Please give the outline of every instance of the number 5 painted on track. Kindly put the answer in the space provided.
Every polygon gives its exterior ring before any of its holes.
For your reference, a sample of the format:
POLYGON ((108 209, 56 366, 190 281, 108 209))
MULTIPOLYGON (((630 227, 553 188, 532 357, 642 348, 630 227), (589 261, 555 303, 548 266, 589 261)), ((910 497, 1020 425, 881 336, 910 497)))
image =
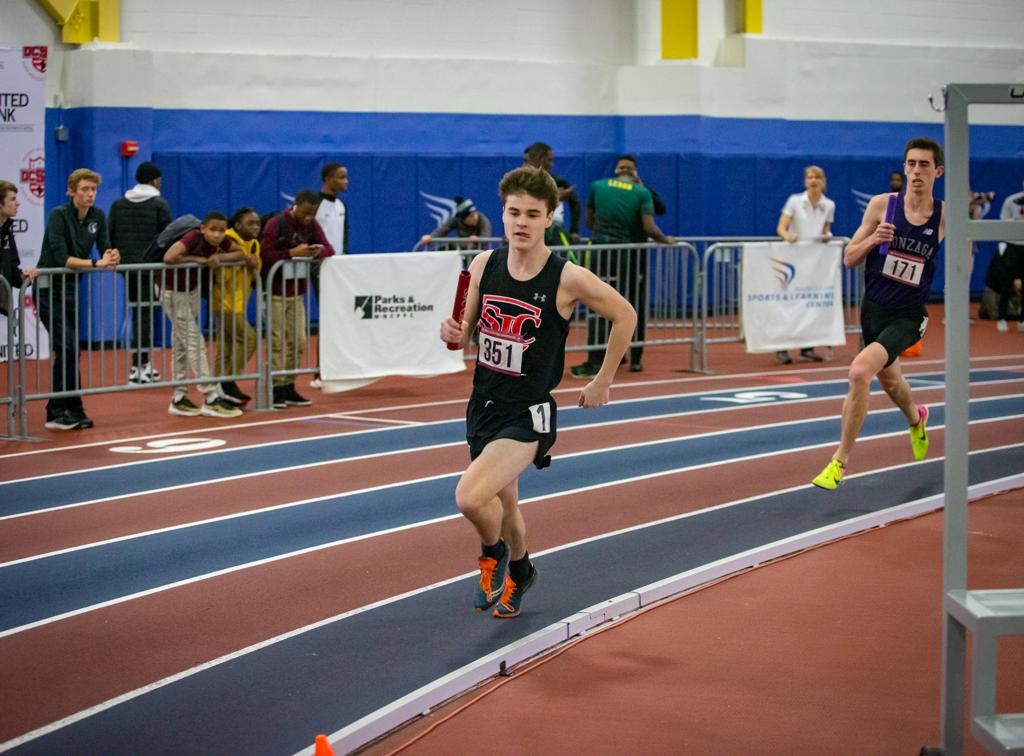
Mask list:
POLYGON ((807 398, 807 394, 797 392, 764 390, 766 391, 746 391, 738 392, 728 397, 702 397, 702 400, 727 402, 739 404, 750 404, 754 403, 801 399, 807 398))

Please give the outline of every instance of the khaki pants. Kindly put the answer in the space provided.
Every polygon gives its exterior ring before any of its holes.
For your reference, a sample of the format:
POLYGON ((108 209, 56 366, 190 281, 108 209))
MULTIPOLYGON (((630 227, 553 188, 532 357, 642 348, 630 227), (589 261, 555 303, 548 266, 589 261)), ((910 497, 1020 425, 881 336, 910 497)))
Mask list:
POLYGON ((256 332, 250 324, 244 312, 225 311, 218 312, 218 353, 215 363, 216 372, 220 376, 232 376, 244 373, 246 366, 256 349, 256 332))
MULTIPOLYGON (((172 380, 177 381, 187 380, 190 368, 196 378, 209 380, 211 376, 203 337, 198 322, 200 311, 200 299, 198 289, 191 291, 178 291, 166 289, 161 292, 160 302, 164 312, 172 323, 172 380)), ((216 385, 211 382, 198 383, 198 390, 205 396, 216 390, 216 385)), ((175 385, 176 392, 187 392, 187 384, 175 385)))
MULTIPOLYGON (((306 329, 306 316, 303 296, 272 296, 271 307, 271 366, 273 371, 299 369, 302 356, 305 350, 307 338, 306 329)), ((273 375, 273 386, 295 384, 295 375, 273 375)))

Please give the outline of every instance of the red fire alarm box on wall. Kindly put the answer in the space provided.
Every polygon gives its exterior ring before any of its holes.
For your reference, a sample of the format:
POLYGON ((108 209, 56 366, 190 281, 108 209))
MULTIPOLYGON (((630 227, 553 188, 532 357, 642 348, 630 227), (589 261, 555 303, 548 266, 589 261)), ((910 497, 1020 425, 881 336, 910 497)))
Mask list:
POLYGON ((138 154, 139 148, 137 141, 120 141, 120 157, 132 157, 138 154))

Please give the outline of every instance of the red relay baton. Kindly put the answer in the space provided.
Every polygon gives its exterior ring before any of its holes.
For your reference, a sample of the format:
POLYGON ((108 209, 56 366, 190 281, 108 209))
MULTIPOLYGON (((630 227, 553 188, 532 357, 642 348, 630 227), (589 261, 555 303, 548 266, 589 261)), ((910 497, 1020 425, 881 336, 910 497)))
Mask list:
MULTIPOLYGON (((461 324, 462 319, 465 309, 471 275, 468 270, 462 270, 459 274, 457 289, 452 311, 452 318, 461 324)), ((460 345, 452 342, 447 342, 447 349, 454 351, 460 349, 460 345)))

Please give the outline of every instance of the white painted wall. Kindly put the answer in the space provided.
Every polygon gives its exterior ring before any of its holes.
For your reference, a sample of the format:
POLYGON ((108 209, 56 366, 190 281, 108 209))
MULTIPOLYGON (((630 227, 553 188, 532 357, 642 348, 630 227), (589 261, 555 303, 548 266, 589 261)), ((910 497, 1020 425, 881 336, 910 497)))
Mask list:
MULTIPOLYGON (((701 60, 688 62, 660 61, 660 0, 386 0, 306 0, 297 4, 270 0, 121 0, 123 42, 63 49, 56 26, 34 0, 0 1, 0 44, 50 43, 50 105, 61 95, 67 106, 130 106, 174 108, 554 114, 699 114, 724 117, 939 122, 925 98, 945 82, 1024 81, 1024 0, 764 0, 766 34, 742 37, 744 67, 715 67, 717 48, 737 22, 738 0, 701 0, 701 60)), ((979 123, 1024 123, 1023 108, 993 108, 971 111, 979 123)))
POLYGON ((855 0, 763 0, 764 34, 769 37, 856 42, 867 44, 958 47, 1002 47, 1019 49, 1024 43, 1024 4, 1019 0, 855 0))

